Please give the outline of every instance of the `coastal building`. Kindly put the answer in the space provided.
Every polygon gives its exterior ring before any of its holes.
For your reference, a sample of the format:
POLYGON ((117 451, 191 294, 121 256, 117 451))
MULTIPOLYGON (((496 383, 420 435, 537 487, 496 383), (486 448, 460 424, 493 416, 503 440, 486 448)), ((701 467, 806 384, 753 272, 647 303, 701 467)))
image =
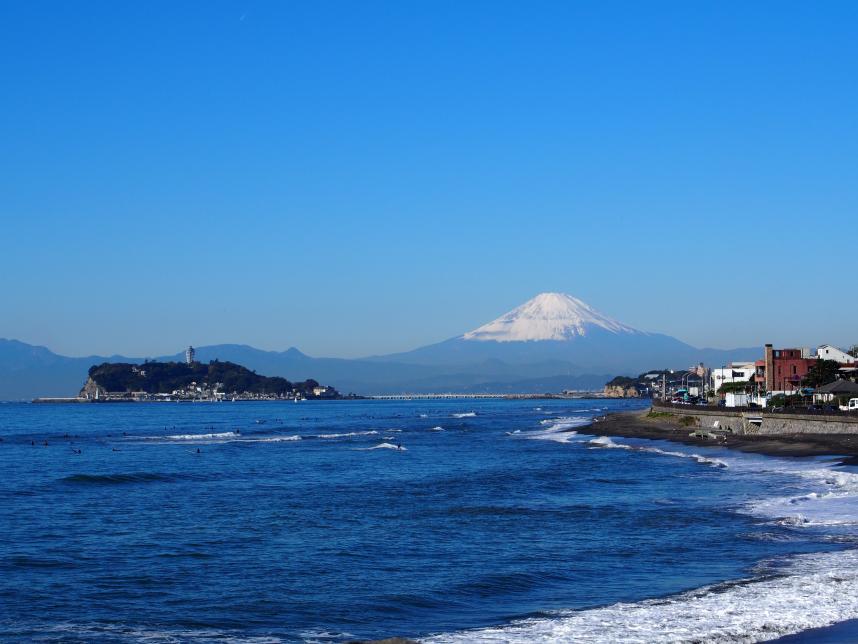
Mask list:
POLYGON ((764 359, 755 363, 755 383, 765 386, 766 391, 770 393, 778 391, 785 392, 797 391, 801 386, 811 367, 815 365, 818 359, 809 349, 803 348, 774 349, 772 344, 765 344, 764 359))
POLYGON ((858 363, 855 363, 851 366, 845 366, 838 369, 839 374, 841 378, 846 379, 858 380, 858 363))
POLYGON ((756 373, 756 364, 753 362, 733 362, 725 366, 711 369, 710 388, 717 393, 720 387, 725 384, 738 383, 746 383, 755 377, 756 373))
POLYGON ((185 358, 186 364, 190 365, 194 362, 195 358, 195 350, 193 346, 189 346, 185 352, 185 358))
POLYGON ((851 364, 856 362, 856 358, 836 347, 826 344, 818 346, 817 355, 819 359, 831 360, 843 364, 851 364))

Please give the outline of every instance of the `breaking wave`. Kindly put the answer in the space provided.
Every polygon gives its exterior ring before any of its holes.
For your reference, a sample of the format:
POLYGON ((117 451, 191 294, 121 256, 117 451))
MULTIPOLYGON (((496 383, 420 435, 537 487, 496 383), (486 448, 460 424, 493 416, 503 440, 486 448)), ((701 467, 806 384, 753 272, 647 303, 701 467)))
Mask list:
POLYGON ((390 449, 398 451, 408 451, 404 446, 399 446, 388 442, 384 442, 379 444, 372 447, 364 448, 356 448, 357 451, 366 451, 382 449, 390 449))
POLYGON ((273 442, 271 443, 282 442, 299 441, 304 438, 300 435, 289 435, 287 436, 269 437, 245 439, 239 439, 232 442, 249 443, 255 443, 257 442, 264 443, 273 442))
POLYGON ((742 509, 753 516, 771 519, 783 525, 798 527, 826 526, 830 527, 858 525, 858 473, 835 469, 818 461, 795 461, 784 459, 768 459, 755 465, 755 471, 774 475, 783 474, 798 478, 802 486, 809 483, 811 491, 792 495, 782 495, 750 501, 742 509))
POLYGON ((154 443, 200 443, 204 444, 215 443, 271 443, 297 441, 308 439, 334 440, 365 436, 371 436, 380 434, 375 430, 361 431, 338 433, 314 434, 301 435, 297 434, 268 436, 246 436, 239 432, 227 432, 200 434, 184 434, 160 436, 128 437, 132 439, 154 443))
POLYGON ((676 642, 761 642, 858 617, 858 550, 799 555, 774 568, 779 562, 766 562, 758 568, 758 577, 707 586, 674 596, 576 611, 561 611, 542 617, 515 621, 506 625, 432 636, 422 641, 437 644, 460 642, 503 642, 512 644, 538 641, 628 643, 642 644, 676 642))
POLYGON ((360 436, 376 435, 380 432, 374 430, 368 431, 352 432, 342 433, 320 434, 307 436, 307 438, 332 439, 345 438, 360 436))
POLYGON ((545 440, 562 443, 567 443, 576 438, 577 432, 573 429, 587 425, 591 422, 591 418, 583 417, 561 417, 553 419, 547 419, 540 421, 541 425, 545 426, 545 429, 527 432, 507 432, 508 435, 514 435, 528 439, 545 440))
POLYGON ((699 463, 727 469, 728 465, 724 460, 707 457, 694 453, 690 453, 659 449, 661 448, 646 446, 636 446, 614 442, 610 437, 602 436, 591 440, 590 439, 589 444, 594 447, 621 449, 652 453, 681 458, 689 458, 694 460, 699 463))
POLYGON ((241 434, 237 432, 232 431, 226 432, 199 434, 186 434, 170 435, 150 437, 141 437, 145 440, 159 440, 182 441, 207 440, 212 440, 233 439, 240 436, 241 434))

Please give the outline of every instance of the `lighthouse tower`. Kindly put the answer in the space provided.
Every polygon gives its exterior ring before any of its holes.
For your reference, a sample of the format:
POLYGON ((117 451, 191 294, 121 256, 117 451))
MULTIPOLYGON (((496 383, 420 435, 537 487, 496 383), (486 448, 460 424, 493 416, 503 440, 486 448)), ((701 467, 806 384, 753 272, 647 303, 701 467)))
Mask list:
POLYGON ((185 356, 186 364, 190 365, 194 362, 195 356, 195 350, 193 346, 189 346, 185 352, 185 356))

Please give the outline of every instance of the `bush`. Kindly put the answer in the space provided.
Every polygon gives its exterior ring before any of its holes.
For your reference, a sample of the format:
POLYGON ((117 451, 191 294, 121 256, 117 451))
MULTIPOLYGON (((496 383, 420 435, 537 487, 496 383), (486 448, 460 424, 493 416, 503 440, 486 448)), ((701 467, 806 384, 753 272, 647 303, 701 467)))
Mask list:
POLYGON ((664 412, 660 411, 650 410, 646 417, 651 418, 671 418, 675 415, 669 412, 664 412))

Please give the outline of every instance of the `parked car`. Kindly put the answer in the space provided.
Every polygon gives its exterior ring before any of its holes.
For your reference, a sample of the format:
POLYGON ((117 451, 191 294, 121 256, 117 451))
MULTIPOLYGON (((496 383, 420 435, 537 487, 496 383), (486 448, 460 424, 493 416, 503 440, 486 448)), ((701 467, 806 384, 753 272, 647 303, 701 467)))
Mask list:
POLYGON ((847 405, 840 405, 839 408, 842 411, 858 411, 858 398, 853 398, 848 401, 847 405))

